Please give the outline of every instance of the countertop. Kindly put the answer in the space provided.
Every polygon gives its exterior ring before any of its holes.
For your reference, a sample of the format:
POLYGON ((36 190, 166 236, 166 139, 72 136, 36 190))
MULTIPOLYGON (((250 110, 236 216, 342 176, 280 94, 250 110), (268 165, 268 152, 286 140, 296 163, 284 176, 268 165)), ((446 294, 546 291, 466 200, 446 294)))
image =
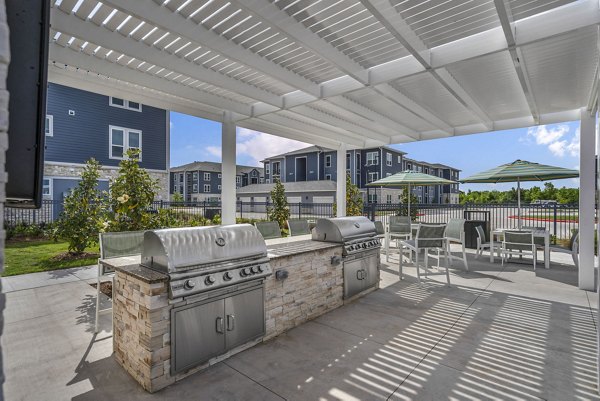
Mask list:
POLYGON ((342 244, 316 241, 313 241, 311 235, 302 235, 304 236, 289 237, 266 240, 268 256, 271 259, 273 259, 290 256, 326 249, 341 247, 342 244))
MULTIPOLYGON (((342 244, 316 241, 313 241, 311 235, 301 235, 303 236, 287 237, 266 240, 268 257, 271 259, 286 257, 330 248, 341 247, 342 244)), ((144 282, 151 283, 155 283, 168 280, 168 275, 153 270, 140 265, 141 255, 130 256, 106 259, 100 261, 107 269, 119 271, 131 275, 144 282)))

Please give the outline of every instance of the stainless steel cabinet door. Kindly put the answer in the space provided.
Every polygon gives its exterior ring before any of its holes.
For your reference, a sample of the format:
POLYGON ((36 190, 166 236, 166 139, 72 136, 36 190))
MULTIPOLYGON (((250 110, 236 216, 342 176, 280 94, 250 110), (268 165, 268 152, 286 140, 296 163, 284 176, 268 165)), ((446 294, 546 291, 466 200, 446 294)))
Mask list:
POLYGON ((364 288, 363 279, 363 264, 362 259, 357 259, 344 262, 344 299, 349 298, 361 292, 364 288))
POLYGON ((362 258, 363 264, 362 269, 366 272, 366 276, 363 282, 363 291, 377 284, 379 280, 379 258, 377 254, 372 254, 363 259, 362 258))
POLYGON ((174 312, 172 324, 174 324, 174 348, 172 351, 175 358, 174 370, 179 371, 198 364, 207 360, 216 355, 222 354, 225 350, 225 325, 224 302, 222 299, 209 303, 191 307, 174 312))
POLYGON ((263 335, 265 330, 264 300, 262 287, 261 288, 242 293, 225 299, 226 340, 226 348, 230 349, 263 335))

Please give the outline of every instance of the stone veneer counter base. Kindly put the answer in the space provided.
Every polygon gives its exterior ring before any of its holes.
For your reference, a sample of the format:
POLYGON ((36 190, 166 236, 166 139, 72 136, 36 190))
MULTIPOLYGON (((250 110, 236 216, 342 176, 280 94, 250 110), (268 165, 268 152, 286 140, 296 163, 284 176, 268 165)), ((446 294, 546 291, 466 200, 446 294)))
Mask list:
POLYGON ((135 264, 125 264, 117 259, 103 262, 116 270, 113 292, 113 312, 114 328, 113 343, 116 361, 149 392, 155 392, 191 374, 203 369, 262 341, 266 341, 295 327, 343 305, 343 263, 331 263, 342 256, 342 245, 308 240, 309 236, 301 236, 280 241, 267 240, 270 263, 274 274, 266 278, 264 290, 266 331, 261 339, 241 346, 184 372, 171 377, 171 311, 174 307, 168 297, 168 276, 135 264), (276 272, 286 270, 288 274, 286 279, 276 280, 276 272))

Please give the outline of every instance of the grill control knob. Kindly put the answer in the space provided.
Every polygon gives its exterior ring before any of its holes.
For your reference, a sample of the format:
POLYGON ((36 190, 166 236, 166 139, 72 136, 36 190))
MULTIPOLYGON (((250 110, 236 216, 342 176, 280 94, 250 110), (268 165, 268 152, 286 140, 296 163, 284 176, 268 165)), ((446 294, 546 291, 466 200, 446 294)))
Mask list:
POLYGON ((224 273, 223 278, 226 281, 228 281, 233 279, 233 275, 229 271, 224 273))
POLYGON ((264 270, 262 265, 258 265, 257 268, 258 272, 262 273, 264 270))
POLYGON ((246 277, 250 272, 248 268, 245 268, 240 271, 240 276, 242 277, 246 277))
POLYGON ((251 271, 254 275, 255 274, 259 272, 258 266, 252 266, 251 271))
POLYGON ((215 278, 211 276, 207 276, 205 279, 205 284, 207 285, 211 285, 215 283, 215 278))
POLYGON ((186 289, 190 289, 194 288, 195 284, 195 282, 191 280, 186 280, 184 284, 184 288, 186 289))

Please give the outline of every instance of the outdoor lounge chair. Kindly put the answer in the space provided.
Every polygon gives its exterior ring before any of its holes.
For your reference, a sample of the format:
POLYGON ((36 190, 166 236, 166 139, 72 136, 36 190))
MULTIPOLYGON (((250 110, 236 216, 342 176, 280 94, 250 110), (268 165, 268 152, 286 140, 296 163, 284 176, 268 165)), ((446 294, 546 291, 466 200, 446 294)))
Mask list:
POLYGON ((446 261, 445 266, 448 287, 450 284, 448 265, 448 249, 444 235, 446 229, 446 225, 432 225, 420 224, 414 239, 400 241, 400 251, 399 274, 401 281, 403 278, 403 252, 404 248, 408 249, 411 253, 415 251, 415 264, 417 272, 417 281, 421 287, 421 282, 419 260, 419 254, 424 251, 425 272, 426 278, 428 274, 428 252, 430 249, 441 250, 444 252, 446 261))
POLYGON ((282 238, 280 226, 277 221, 265 221, 263 222, 255 222, 255 226, 259 231, 265 240, 267 239, 282 238))
POLYGON ((290 236, 306 235, 311 233, 309 226, 308 220, 304 219, 291 219, 287 220, 290 236))
POLYGON ((533 268, 535 272, 537 261, 537 245, 535 244, 533 235, 531 232, 515 231, 504 231, 504 238, 502 242, 501 254, 502 258, 502 265, 503 265, 507 256, 511 257, 517 254, 520 258, 525 253, 531 253, 533 258, 533 268))
POLYGON ((579 246, 578 241, 578 237, 579 235, 578 230, 574 230, 573 234, 571 236, 568 246, 553 245, 549 248, 551 253, 552 252, 567 253, 571 254, 573 260, 576 268, 580 267, 579 266, 579 254, 578 250, 579 246))
POLYGON ((482 255, 484 250, 487 249, 491 252, 499 251, 501 247, 499 243, 497 242, 494 243, 494 250, 491 249, 491 244, 486 235, 484 230, 482 226, 476 226, 477 238, 477 245, 475 259, 482 255))
POLYGON ((446 238, 447 256, 451 264, 454 259, 462 260, 466 271, 468 271, 468 265, 466 256, 465 243, 465 233, 464 231, 465 219, 449 219, 444 236, 446 238), (462 245, 462 258, 458 256, 452 254, 450 246, 453 242, 462 245))
POLYGON ((380 238, 385 238, 386 234, 385 228, 382 222, 380 221, 375 221, 374 224, 376 229, 376 233, 377 233, 376 237, 382 239, 380 238))
POLYGON ((389 222, 388 229, 385 234, 386 244, 386 262, 389 262, 389 252, 390 242, 394 240, 398 241, 403 239, 407 240, 412 237, 411 226, 411 220, 409 216, 390 216, 389 222))
POLYGON ((122 257, 140 255, 142 250, 144 234, 145 231, 133 231, 129 232, 114 232, 100 233, 99 238, 100 258, 98 259, 97 294, 95 320, 94 332, 98 334, 99 328, 99 315, 103 313, 111 312, 113 307, 101 310, 100 309, 101 277, 110 275, 111 281, 114 275, 114 271, 110 271, 100 262, 103 260, 122 257))

